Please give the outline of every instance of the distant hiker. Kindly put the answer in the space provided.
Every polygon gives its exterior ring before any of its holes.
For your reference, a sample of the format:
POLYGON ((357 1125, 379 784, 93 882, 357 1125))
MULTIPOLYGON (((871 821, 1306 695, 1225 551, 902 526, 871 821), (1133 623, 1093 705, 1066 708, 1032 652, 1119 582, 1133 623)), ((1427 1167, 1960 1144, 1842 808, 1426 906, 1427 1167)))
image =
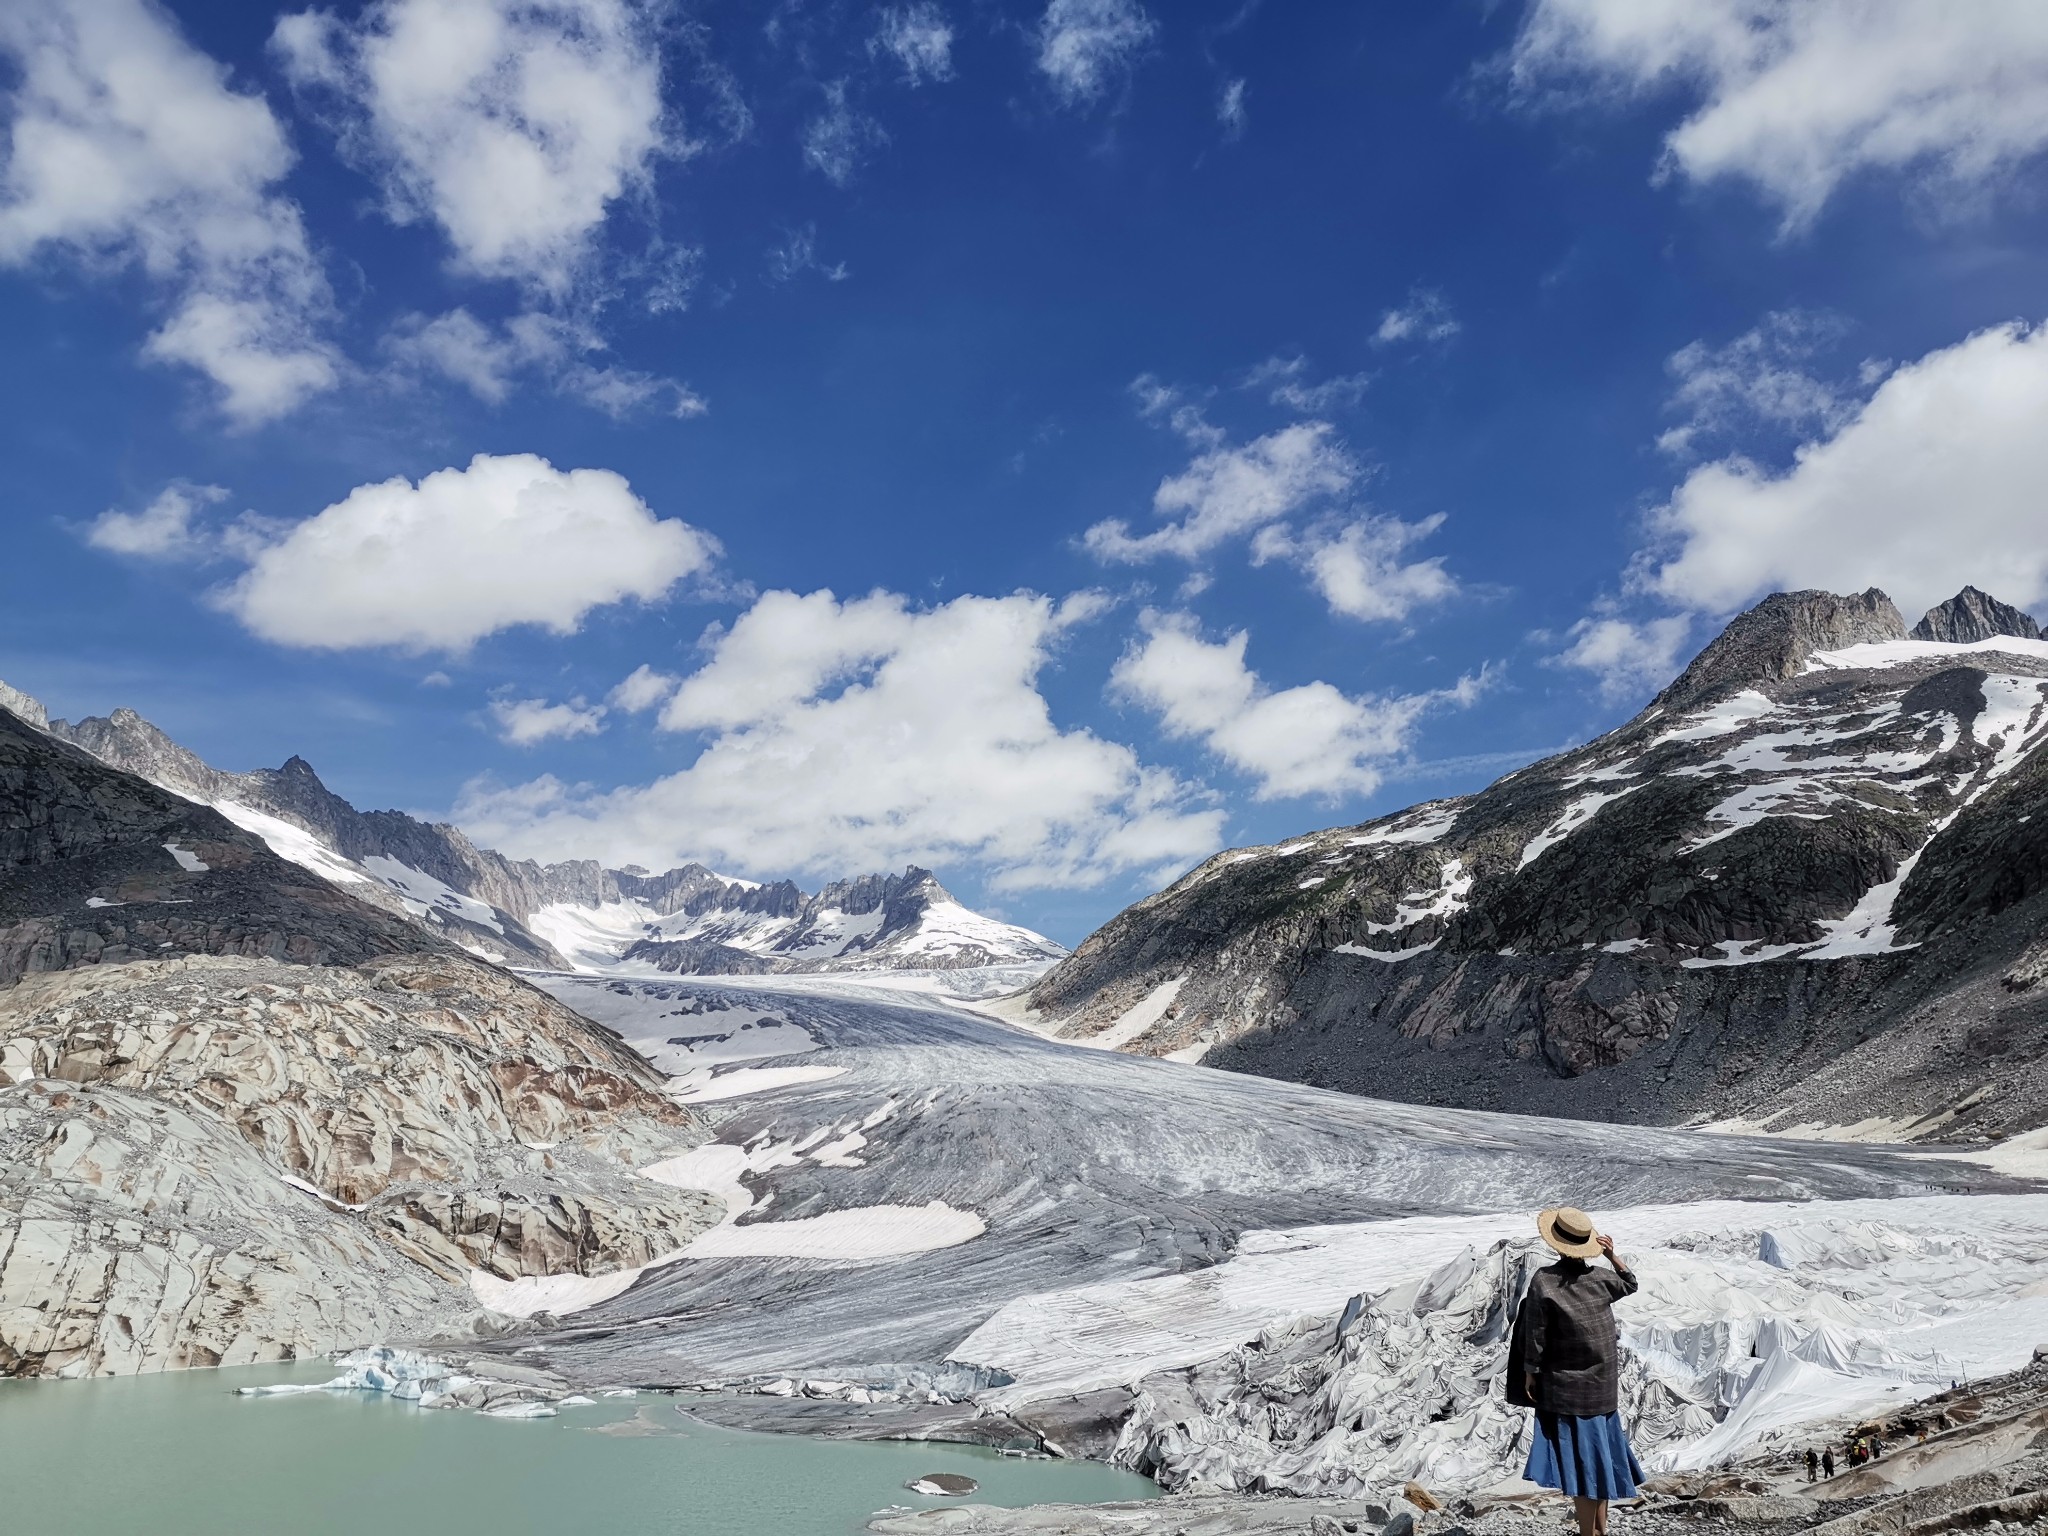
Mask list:
POLYGON ((1638 1280, 1583 1211, 1568 1207, 1542 1211, 1537 1218, 1541 1239, 1561 1255, 1560 1261, 1534 1274, 1516 1316, 1509 1355, 1506 1390, 1509 1403, 1535 1409, 1535 1431, 1524 1477, 1571 1496, 1581 1536, 1606 1536, 1609 1500, 1634 1498, 1645 1474, 1628 1441, 1618 1413, 1618 1337, 1612 1310, 1614 1302, 1638 1291, 1638 1280), (1594 1269, 1588 1261, 1605 1254, 1612 1271, 1594 1269))
POLYGON ((1824 1478, 1830 1480, 1835 1476, 1836 1466, 1832 1445, 1823 1449, 1821 1461, 1824 1478))
POLYGON ((1820 1461, 1818 1453, 1812 1448, 1808 1446, 1804 1458, 1807 1477, 1810 1484, 1817 1480, 1820 1461))

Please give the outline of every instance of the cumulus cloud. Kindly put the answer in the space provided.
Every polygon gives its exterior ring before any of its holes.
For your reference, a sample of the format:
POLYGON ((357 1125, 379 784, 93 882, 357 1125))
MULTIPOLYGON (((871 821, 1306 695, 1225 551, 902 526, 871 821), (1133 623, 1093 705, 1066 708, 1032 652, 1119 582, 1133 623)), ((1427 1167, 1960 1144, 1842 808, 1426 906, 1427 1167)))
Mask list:
POLYGON ((708 571, 720 552, 713 537, 678 520, 658 518, 620 475, 601 469, 558 470, 537 455, 478 455, 465 468, 436 471, 414 484, 401 477, 357 487, 346 498, 248 550, 249 569, 215 595, 217 603, 260 637, 284 645, 333 649, 373 647, 462 652, 486 635, 516 625, 537 624, 557 634, 572 634, 591 609, 631 599, 654 602, 687 577, 708 571))
POLYGON ((1152 531, 1133 536, 1125 519, 1108 519, 1089 528, 1082 539, 1086 548, 1102 560, 1132 564, 1167 555, 1194 560, 1229 540, 1280 521, 1320 499, 1343 493, 1359 479, 1363 471, 1339 443, 1327 422, 1293 424, 1238 447, 1216 447, 1198 454, 1181 473, 1164 478, 1153 495, 1154 514, 1170 520, 1152 531))
POLYGON ((646 181, 654 158, 671 148, 663 116, 660 52, 652 35, 653 11, 636 0, 378 0, 349 22, 318 8, 286 15, 276 24, 272 46, 294 86, 333 112, 346 154, 380 179, 388 216, 401 223, 430 219, 448 238, 457 266, 485 277, 509 279, 559 298, 571 289, 590 259, 592 240, 614 202, 646 181))
POLYGON ((2013 323, 1986 330, 1897 369, 1834 431, 1806 441, 1783 471, 1734 455, 1695 467, 1652 519, 1654 545, 1639 561, 1637 584, 1678 606, 1706 613, 1724 613, 1773 588, 1820 586, 1843 592, 1881 586, 1909 613, 1946 599, 1966 583, 1994 587, 2005 600, 2028 606, 2048 598, 2048 542, 2042 541, 2042 488, 2048 477, 2048 328, 2013 323))
POLYGON ((650 784, 598 792, 545 777, 519 786, 473 783, 455 810, 461 825, 489 844, 541 859, 578 856, 658 866, 694 859, 746 868, 840 874, 917 863, 979 863, 997 888, 1095 884, 1121 873, 1183 866, 1216 847, 1224 818, 1168 772, 1142 763, 1128 747, 1055 723, 1036 682, 1066 630, 1102 610, 1093 593, 1061 603, 1033 594, 962 598, 924 610, 889 592, 843 601, 829 593, 770 592, 709 642, 709 659, 676 692, 661 716, 663 726, 706 738, 690 766, 650 784))
POLYGON ((1317 524, 1299 536, 1283 524, 1260 530, 1252 545, 1254 564, 1281 559, 1297 564, 1334 612, 1365 621, 1400 621, 1417 608, 1455 595, 1459 588, 1439 556, 1412 562, 1401 559, 1407 549, 1434 533, 1446 519, 1441 513, 1413 522, 1391 517, 1369 517, 1347 522, 1317 524))
POLYGON ((1547 659, 1547 664, 1590 672, 1597 680, 1602 697, 1612 703, 1632 702, 1661 687, 1674 676, 1692 625, 1688 615, 1670 615, 1638 622, 1612 615, 1593 615, 1579 621, 1567 632, 1568 646, 1547 659))
POLYGON ((1792 311, 1769 313, 1760 324, 1718 349, 1698 340, 1672 354, 1666 365, 1675 385, 1669 408, 1687 418, 1658 437, 1659 449, 1681 455, 1694 451, 1700 439, 1756 424, 1802 429, 1839 427, 1855 405, 1851 393, 1808 372, 1808 366, 1821 346, 1839 339, 1845 327, 1833 318, 1792 311))
POLYGON ((276 190, 295 158, 282 127, 261 96, 232 89, 225 68, 184 39, 171 15, 151 0, 22 0, 0 8, 0 50, 15 71, 0 148, 0 265, 23 265, 44 254, 66 254, 90 266, 139 266, 170 309, 143 349, 150 360, 189 366, 209 377, 230 420, 245 428, 275 419, 339 381, 339 356, 321 333, 333 303, 327 281, 310 248, 299 208, 276 190))
POLYGON ((1559 86, 1568 98, 1593 91, 1647 92, 1682 85, 1697 105, 1666 138, 1661 170, 1702 182, 1731 177, 1749 181, 1779 207, 1788 230, 1810 223, 1844 180, 1864 171, 1908 172, 1952 189, 1982 186, 2039 153, 2048 140, 2048 12, 2035 0, 1980 0, 1968 5, 1927 4, 1922 0, 1810 0, 1791 6, 1752 0, 1535 0, 1508 60, 1513 79, 1525 94, 1559 86))
POLYGON ((495 699, 488 705, 501 740, 511 745, 526 747, 546 741, 598 734, 603 730, 606 711, 602 706, 591 706, 579 697, 563 703, 550 703, 542 699, 495 699))
POLYGON ((1116 76, 1127 69, 1157 32, 1157 24, 1135 0, 1051 0, 1038 26, 1038 66, 1067 105, 1083 105, 1097 100, 1116 76))
POLYGON ((215 542, 208 531, 193 524, 201 509, 224 500, 229 493, 222 487, 174 482, 137 513, 108 508, 89 524, 84 535, 92 546, 112 553, 154 560, 202 559, 214 552, 215 542))
POLYGON ((1238 629, 1217 643, 1205 639, 1193 615, 1147 610, 1139 619, 1144 638, 1127 649, 1112 672, 1112 694, 1156 713, 1167 735, 1198 742, 1231 767, 1255 780, 1258 800, 1309 797, 1331 800, 1370 793, 1382 783, 1385 765, 1406 753, 1418 722, 1429 708, 1446 703, 1469 703, 1485 683, 1482 677, 1467 678, 1445 692, 1385 697, 1355 697, 1321 681, 1275 691, 1244 663, 1249 634, 1238 629))
POLYGON ((683 382, 600 361, 607 346, 592 327, 539 312, 520 313, 497 328, 487 324, 462 307, 439 316, 411 315, 401 320, 387 339, 386 349, 403 368, 446 376, 489 403, 503 403, 520 377, 532 371, 547 379, 557 393, 579 401, 618 420, 653 410, 686 420, 707 413, 709 402, 683 382))
POLYGON ((807 122, 800 137, 804 162, 840 188, 849 185, 869 150, 887 142, 887 135, 876 120, 850 106, 846 81, 842 79, 824 85, 825 109, 807 122))
POLYGON ((662 703, 673 694, 680 680, 675 676, 657 671, 648 664, 642 664, 618 684, 607 696, 607 705, 627 713, 642 713, 662 703))
POLYGON ((1385 312, 1374 334, 1374 342, 1383 345, 1406 341, 1437 342, 1447 340, 1458 333, 1461 327, 1442 295, 1434 290, 1419 287, 1412 290, 1405 304, 1385 312))
POLYGON ((906 83, 915 86, 926 80, 942 81, 952 78, 953 30, 941 6, 929 0, 920 0, 914 4, 884 7, 878 16, 877 29, 869 44, 869 53, 885 52, 895 59, 906 83))

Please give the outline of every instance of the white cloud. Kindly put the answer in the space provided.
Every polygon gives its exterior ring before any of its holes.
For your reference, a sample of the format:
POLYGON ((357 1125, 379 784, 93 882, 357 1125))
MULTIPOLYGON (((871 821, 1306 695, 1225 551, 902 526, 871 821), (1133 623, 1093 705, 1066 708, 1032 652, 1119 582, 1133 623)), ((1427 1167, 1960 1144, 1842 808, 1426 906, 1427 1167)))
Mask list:
POLYGON ((952 77, 951 51, 954 33, 943 9, 931 0, 918 0, 911 4, 885 7, 879 14, 876 33, 869 41, 869 52, 885 51, 896 59, 907 83, 915 86, 926 80, 944 81, 952 77))
POLYGON ((1144 373, 1133 380, 1128 388, 1136 403, 1140 417, 1150 422, 1166 426, 1194 447, 1213 448, 1222 444, 1228 436, 1224 431, 1208 422, 1201 406, 1187 399, 1182 389, 1165 383, 1152 373, 1144 373))
POLYGON ((823 86, 826 102, 825 110, 806 124, 801 137, 804 162, 841 188, 850 184, 868 150, 887 142, 887 136, 877 121, 849 105, 846 80, 836 80, 823 86))
POLYGON ((387 339, 387 350, 402 366, 441 375, 463 385, 488 403, 503 403, 519 376, 532 370, 546 377, 558 393, 580 401, 618 420, 655 408, 682 420, 703 415, 710 409, 702 396, 678 381, 613 364, 598 365, 589 360, 604 353, 605 344, 592 328, 539 312, 523 312, 496 329, 460 308, 433 318, 414 314, 401 320, 387 339))
POLYGON ((1283 357, 1276 354, 1255 367, 1246 377, 1244 388, 1267 389, 1270 401, 1305 415, 1319 415, 1358 404, 1369 386, 1371 377, 1364 373, 1336 376, 1312 384, 1308 378, 1308 361, 1304 356, 1283 357))
POLYGON ((471 785, 454 813, 467 830, 490 845, 541 858, 580 856, 659 867, 693 858, 746 869, 841 874, 904 864, 979 864, 998 888, 1093 884, 1123 872, 1181 867, 1217 846, 1223 812, 1195 805, 1187 787, 1121 745, 1056 725, 1036 683, 1065 630, 1102 610, 1098 593, 1059 603, 1027 592, 1000 598, 968 596, 925 611, 888 592, 842 602, 830 593, 770 592, 709 643, 710 658, 677 692, 661 718, 666 728, 704 733, 708 740, 688 767, 653 783, 600 792, 544 778, 520 786, 471 785))
POLYGON ((1845 328, 1828 317, 1784 310, 1767 315, 1759 325, 1718 349, 1697 340, 1670 356, 1666 365, 1676 384, 1668 407, 1687 419, 1658 437, 1659 449, 1680 455, 1694 451, 1700 439, 1756 423, 1799 429, 1837 428, 1855 407, 1851 394, 1808 373, 1806 366, 1821 345, 1837 339, 1845 328))
POLYGON ((1282 558, 1300 566, 1334 612, 1366 621, 1399 621, 1418 607, 1448 599, 1459 591, 1456 581, 1444 568, 1444 556, 1403 563, 1404 551, 1434 533, 1446 519, 1441 512, 1413 523, 1390 517, 1371 517, 1338 524, 1317 524, 1298 537, 1283 525, 1262 529, 1251 547, 1255 565, 1282 558))
POLYGON ((1384 312, 1373 339, 1381 345, 1410 340, 1430 342, 1444 341, 1457 334, 1461 328, 1442 295, 1434 290, 1419 287, 1412 290, 1405 305, 1384 312))
POLYGON ((590 706, 580 697, 564 703, 550 703, 541 699, 494 699, 488 706, 501 740, 508 744, 525 747, 554 739, 566 739, 601 733, 606 712, 602 706, 590 706))
POLYGON ((662 703, 673 694, 680 680, 675 676, 657 671, 647 664, 642 664, 618 684, 607 696, 607 704, 626 713, 641 713, 662 703))
POLYGON ((172 17, 152 0, 18 0, 0 8, 0 49, 16 70, 0 145, 0 265, 21 265, 46 252, 63 251, 90 265, 140 265, 172 310, 143 349, 151 360, 192 366, 213 380, 229 419, 245 428, 275 419, 339 381, 340 359, 321 333, 332 298, 295 204, 275 191, 295 158, 281 126, 261 96, 232 90, 224 67, 186 42, 172 17))
POLYGON ((201 508, 224 500, 228 493, 222 487, 178 482, 166 487, 148 506, 136 513, 109 509, 103 512, 86 528, 87 543, 112 553, 161 560, 202 558, 214 552, 215 542, 204 529, 195 528, 192 521, 201 508))
POLYGON ((483 276, 510 279, 559 298, 570 290, 590 259, 592 239, 615 201, 646 182, 654 158, 672 149, 664 122, 660 57, 649 6, 630 0, 379 0, 350 23, 318 9, 283 16, 273 33, 273 47, 293 85, 333 105, 346 153, 381 178, 387 212, 398 223, 431 218, 449 239, 458 266, 483 276))
POLYGON ((1125 520, 1111 519, 1094 525, 1084 534, 1084 546, 1101 560, 1135 563, 1166 555, 1194 560, 1226 541, 1280 521, 1317 500, 1342 493, 1359 479, 1363 471, 1336 440, 1327 422, 1301 422, 1237 447, 1215 447, 1197 455, 1183 472, 1163 479, 1152 498, 1155 514, 1173 520, 1149 533, 1133 536, 1125 520))
POLYGON ((559 471, 537 455, 478 455, 464 468, 442 469, 413 484, 401 477, 357 487, 344 499, 248 551, 251 568, 215 596, 218 603, 260 637, 280 644, 317 648, 383 647, 461 652, 486 635, 514 625, 535 624, 566 636, 591 609, 630 599, 654 602, 686 577, 707 571, 720 551, 713 537, 676 519, 658 519, 621 476, 599 468, 559 471))
POLYGON ((488 403, 502 403, 510 393, 516 375, 535 361, 515 335, 497 333, 463 307, 433 318, 415 314, 402 319, 387 342, 390 350, 401 362, 439 374, 461 384, 488 403))
POLYGON ((1126 69, 1157 32, 1157 24, 1135 0, 1051 0, 1038 26, 1038 66, 1068 105, 1085 104, 1099 98, 1114 76, 1126 69))
POLYGON ((768 249, 766 277, 768 282, 777 285, 791 281, 807 271, 817 271, 827 282, 840 282, 851 275, 844 262, 827 265, 818 257, 815 224, 806 224, 800 228, 787 231, 782 242, 768 249))
POLYGON ((1248 122, 1245 104, 1246 82, 1239 77, 1226 82, 1218 97, 1217 117, 1227 139, 1235 140, 1243 135, 1248 122))
POLYGON ((1683 608, 1724 613, 1773 588, 1823 587, 1842 592, 1881 586, 1910 614, 1947 598, 1967 583, 1987 587, 2006 600, 2028 606, 2048 598, 2048 542, 2043 539, 2042 489, 2048 476, 2048 329, 2015 323, 1983 331, 1895 370, 1836 432, 1805 443, 1781 473, 1739 456, 1696 466, 1652 520, 1655 546, 1640 560, 1637 583, 1683 608))
POLYGON ((1145 638, 1129 647, 1112 672, 1112 693, 1156 713, 1169 736, 1197 741, 1233 768, 1256 780, 1259 800, 1309 796, 1330 799, 1371 793, 1382 782, 1384 765, 1407 751, 1417 722, 1429 708, 1447 702, 1470 703, 1484 680, 1470 677, 1447 692, 1382 698, 1350 696, 1324 681, 1273 691, 1244 662, 1248 633, 1235 630, 1218 643, 1205 640, 1193 615, 1147 610, 1140 619, 1145 638))
POLYGON ((705 254, 703 246, 686 244, 672 245, 655 236, 641 257, 627 264, 628 275, 642 284, 641 303, 649 314, 680 313, 688 308, 702 277, 705 254))
POLYGON ((1561 79, 1568 92, 1585 82, 1645 93, 1682 83, 1699 104, 1665 140, 1664 168, 1703 182, 1725 177, 1748 179, 1779 207, 1788 230, 1808 224, 1845 180, 1864 171, 1917 172, 1950 189, 1983 186, 2048 145, 2048 10, 2035 0, 1975 0, 1965 5, 1921 0, 1808 0, 1788 6, 1759 0, 1536 0, 1509 59, 1513 77, 1526 93, 1561 79))
POLYGON ((1579 621, 1568 633, 1569 646, 1547 660, 1548 664, 1592 672, 1598 679, 1601 695, 1610 702, 1631 702, 1663 686, 1676 674, 1680 655, 1692 629, 1689 615, 1664 616, 1639 623, 1618 617, 1594 615, 1579 621))

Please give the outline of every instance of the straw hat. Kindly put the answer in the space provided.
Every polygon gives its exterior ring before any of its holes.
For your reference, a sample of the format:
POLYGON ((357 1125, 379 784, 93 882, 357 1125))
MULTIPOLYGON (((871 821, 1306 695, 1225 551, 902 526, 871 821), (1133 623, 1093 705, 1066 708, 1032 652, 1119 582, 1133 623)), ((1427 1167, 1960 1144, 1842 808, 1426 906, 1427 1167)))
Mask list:
POLYGON ((1601 1253, 1597 1231, 1591 1218, 1581 1210, 1570 1206, 1542 1210, 1537 1217, 1539 1234, 1545 1243, 1564 1256, 1578 1258, 1594 1258, 1601 1253))

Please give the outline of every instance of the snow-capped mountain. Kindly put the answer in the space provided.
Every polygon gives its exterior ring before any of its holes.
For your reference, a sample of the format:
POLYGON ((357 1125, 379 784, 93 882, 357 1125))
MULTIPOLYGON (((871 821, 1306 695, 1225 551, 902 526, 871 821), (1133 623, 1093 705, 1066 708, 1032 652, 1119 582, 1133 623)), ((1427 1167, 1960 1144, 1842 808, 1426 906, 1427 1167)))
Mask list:
POLYGON ((717 975, 905 969, 948 971, 987 967, 1044 966, 1064 957, 1066 950, 1036 933, 974 913, 954 899, 929 871, 911 865, 902 875, 873 875, 832 883, 810 896, 787 882, 764 886, 727 879, 721 892, 706 882, 686 900, 664 906, 630 898, 594 906, 558 901, 534 913, 529 924, 581 969, 607 969, 622 961, 670 972, 717 975))
POLYGON ((1779 593, 1737 619, 1636 719, 1585 746, 1510 774, 1484 791, 1269 847, 1223 852, 1104 926, 1032 990, 1031 1010, 1065 1036, 1362 1092, 1448 1104, 1650 1120, 1742 1115, 1771 1125, 1868 1123, 1869 1134, 1973 1134, 2048 1120, 2048 691, 2048 644, 2026 614, 1968 588, 1909 630, 1885 594, 1779 593))
POLYGON ((638 867, 607 868, 587 859, 540 866, 478 847, 452 824, 430 824, 396 811, 361 812, 326 788, 309 763, 295 756, 278 769, 231 774, 214 768, 130 709, 72 722, 50 719, 37 701, 0 682, 0 707, 54 737, 188 800, 211 807, 277 854, 375 906, 406 915, 486 958, 506 964, 581 970, 635 969, 711 973, 1003 970, 1008 987, 1019 986, 1067 952, 1036 933, 971 912, 921 868, 836 882, 811 895, 787 880, 765 885, 689 864, 656 875, 638 867))

